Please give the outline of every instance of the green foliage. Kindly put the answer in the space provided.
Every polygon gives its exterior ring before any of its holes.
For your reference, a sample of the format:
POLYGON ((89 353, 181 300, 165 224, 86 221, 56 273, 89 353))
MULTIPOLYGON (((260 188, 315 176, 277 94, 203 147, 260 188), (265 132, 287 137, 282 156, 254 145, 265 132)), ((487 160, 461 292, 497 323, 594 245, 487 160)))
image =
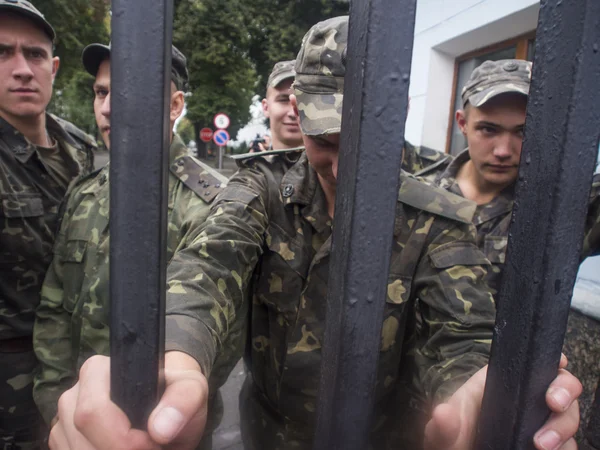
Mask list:
POLYGON ((250 41, 248 30, 244 23, 244 0, 229 0, 225 2, 218 0, 178 0, 174 26, 174 43, 187 56, 192 94, 187 100, 187 117, 193 122, 203 125, 210 125, 215 114, 219 112, 225 112, 231 119, 230 134, 249 121, 249 109, 256 82, 256 73, 247 51, 250 41))
POLYGON ((176 133, 182 138, 183 142, 187 145, 192 140, 196 141, 194 127, 190 120, 189 120, 187 116, 180 120, 176 129, 176 133))
POLYGON ((266 80, 275 63, 282 60, 295 58, 304 35, 312 25, 327 18, 348 13, 349 2, 342 0, 229 0, 175 0, 174 42, 184 53, 188 59, 192 94, 188 100, 188 117, 197 130, 204 126, 212 126, 212 119, 217 112, 226 112, 230 117, 232 123, 228 130, 231 136, 235 137, 239 128, 247 123, 250 117, 249 108, 254 94, 264 96, 266 80))
POLYGON ((93 42, 108 42, 109 38, 108 30, 106 25, 109 7, 109 1, 103 0, 33 0, 34 4, 45 16, 54 28, 57 34, 55 54, 60 57, 61 63, 54 87, 55 96, 48 110, 70 121, 90 134, 95 134, 96 127, 93 111, 91 88, 93 80, 84 70, 81 61, 81 53, 84 47, 93 42))

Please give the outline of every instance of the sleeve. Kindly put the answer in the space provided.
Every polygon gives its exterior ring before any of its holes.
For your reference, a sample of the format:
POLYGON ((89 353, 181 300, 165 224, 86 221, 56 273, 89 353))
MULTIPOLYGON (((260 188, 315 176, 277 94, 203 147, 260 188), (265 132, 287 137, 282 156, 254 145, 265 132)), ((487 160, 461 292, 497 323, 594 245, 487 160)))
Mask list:
POLYGON ((76 382, 76 372, 72 362, 71 329, 71 314, 65 308, 63 302, 64 298, 62 260, 62 253, 65 248, 66 236, 65 231, 68 225, 69 219, 65 214, 55 242, 54 256, 42 286, 40 303, 36 311, 33 338, 34 349, 40 364, 40 368, 34 379, 33 397, 45 421, 50 424, 57 412, 58 398, 76 382))
POLYGON ((446 400, 479 369, 487 364, 490 352, 496 311, 493 295, 483 279, 490 263, 475 244, 475 227, 471 224, 456 224, 445 221, 446 226, 439 230, 426 249, 427 254, 420 262, 414 279, 418 298, 418 321, 421 325, 418 335, 418 343, 415 354, 416 367, 415 380, 420 380, 419 388, 433 404, 446 400))
POLYGON ((582 260, 589 256, 594 256, 600 254, 600 174, 595 174, 593 179, 586 222, 583 247, 582 252, 582 260))
POLYGON ((166 351, 182 351, 195 358, 200 365, 206 377, 210 375, 215 358, 236 321, 236 315, 247 308, 247 291, 255 267, 261 255, 267 223, 268 186, 264 175, 257 170, 246 168, 237 173, 215 200, 207 220, 193 232, 186 245, 177 252, 168 267, 167 276, 166 351))

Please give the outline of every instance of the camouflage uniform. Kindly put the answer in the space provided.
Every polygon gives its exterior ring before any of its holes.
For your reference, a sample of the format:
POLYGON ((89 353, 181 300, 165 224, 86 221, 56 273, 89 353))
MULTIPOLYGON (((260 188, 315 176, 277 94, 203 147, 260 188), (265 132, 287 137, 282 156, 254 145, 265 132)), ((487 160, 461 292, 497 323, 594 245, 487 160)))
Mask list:
MULTIPOLYGON (((563 351, 570 358, 569 370, 584 384, 584 391, 579 400, 582 425, 586 424, 598 379, 600 375, 600 322, 574 309, 571 309, 563 351)), ((500 286, 506 251, 514 197, 514 185, 505 189, 489 203, 478 206, 473 221, 477 229, 477 244, 492 265, 486 276, 486 280, 495 297, 500 286)), ((463 195, 456 180, 456 176, 461 167, 470 159, 467 148, 453 160, 449 159, 417 174, 425 179, 458 195, 463 195)), ((589 244, 584 245, 584 257, 598 252, 598 243, 593 243, 590 235, 599 228, 593 229, 593 221, 598 219, 598 211, 600 207, 600 197, 597 192, 600 187, 600 175, 595 175, 593 188, 590 197, 589 224, 586 228, 586 240, 589 244)), ((581 432, 577 439, 581 443, 581 432)))
POLYGON ((424 146, 413 146, 410 142, 405 141, 402 164, 402 169, 409 173, 414 174, 430 166, 448 158, 449 155, 424 146))
MULTIPOLYGON (((569 369, 583 384, 584 390, 579 399, 581 424, 586 425, 600 372, 600 323, 594 318, 584 314, 575 309, 571 309, 569 316, 563 351, 570 359, 569 369)), ((505 189, 489 203, 478 206, 474 220, 477 230, 477 238, 478 244, 492 264, 492 270, 488 272, 486 280, 495 295, 500 286, 502 270, 504 265, 509 229, 514 198, 514 185, 505 189)), ((531 63, 517 60, 505 60, 495 62, 487 61, 474 70, 462 93, 463 105, 469 103, 477 108, 496 95, 508 93, 528 95, 531 76, 531 63)), ((593 254, 597 254, 600 248, 600 175, 596 174, 593 179, 582 252, 582 260, 593 254)), ((463 195, 456 180, 459 170, 470 158, 467 148, 453 160, 448 159, 417 174, 456 194, 463 195)), ((575 438, 580 445, 584 444, 581 429, 575 438)))
POLYGON ((98 146, 95 138, 80 129, 70 122, 51 114, 52 118, 56 120, 63 128, 79 145, 87 150, 87 152, 91 157, 87 164, 86 170, 89 172, 103 167, 106 163, 101 156, 98 161, 97 157, 98 153, 98 146), (100 161, 105 163, 98 165, 100 161))
MULTIPOLYGON (((0 118, 0 213, 2 217, 0 239, 0 355, 2 359, 0 366, 0 448, 31 449, 39 448, 46 432, 32 397, 33 373, 37 365, 31 339, 34 321, 34 311, 39 302, 39 294, 45 272, 50 263, 59 208, 67 189, 44 163, 35 146, 29 143, 24 136, 4 120, 0 118)), ((66 169, 72 179, 84 173, 91 160, 91 155, 79 146, 52 117, 46 115, 47 130, 51 138, 56 141, 66 169)))
MULTIPOLYGON (((330 262, 332 226, 323 189, 305 153, 292 151, 267 157, 258 153, 240 161, 240 169, 212 206, 210 215, 190 247, 176 254, 168 269, 167 349, 186 351, 196 359, 206 373, 210 373, 214 358, 222 352, 222 343, 242 304, 251 302, 249 339, 246 362, 251 374, 241 395, 242 432, 246 449, 311 449, 320 366, 330 262)), ((419 405, 423 409, 449 396, 488 360, 495 313, 494 301, 483 280, 488 262, 475 245, 471 220, 475 205, 471 202, 420 182, 403 172, 398 199, 394 238, 384 315, 376 391, 375 415, 372 446, 378 449, 418 448, 424 424, 411 428, 416 419, 406 420, 406 393, 425 396, 427 403, 419 405), (410 444, 396 437, 405 433, 412 435, 410 444)), ((296 67, 296 89, 303 132, 318 134, 324 127, 332 133, 339 133, 343 68, 340 56, 347 43, 347 18, 335 18, 316 25, 306 37, 296 67), (319 78, 333 90, 311 99, 302 90, 319 78), (322 50, 329 52, 330 58, 322 58, 322 50), (328 63, 315 69, 320 60, 328 63)))
MULTIPOLYGON (((96 354, 109 355, 109 182, 109 165, 99 171, 78 181, 70 192, 54 249, 55 256, 45 278, 41 293, 41 301, 36 313, 34 336, 35 351, 41 363, 41 372, 35 377, 34 398, 48 424, 55 417, 58 399, 63 392, 72 386, 77 379, 77 374, 84 361, 96 354)), ((179 137, 175 136, 170 149, 170 163, 168 211, 167 260, 171 259, 179 247, 185 246, 190 230, 196 229, 205 219, 209 210, 209 205, 226 183, 226 178, 214 170, 188 155, 187 149, 179 137)), ((240 358, 242 349, 240 348, 233 364, 240 358)), ((219 388, 212 382, 211 387, 219 388)))

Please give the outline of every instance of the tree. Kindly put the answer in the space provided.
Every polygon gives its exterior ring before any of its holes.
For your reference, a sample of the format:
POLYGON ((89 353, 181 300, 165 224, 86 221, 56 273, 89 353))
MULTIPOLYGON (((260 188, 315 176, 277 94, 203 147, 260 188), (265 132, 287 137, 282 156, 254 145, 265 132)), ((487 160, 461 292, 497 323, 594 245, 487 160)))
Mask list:
POLYGON ((175 0, 174 43, 187 56, 190 73, 191 95, 188 100, 188 118, 194 125, 196 137, 203 126, 212 126, 213 115, 223 111, 231 117, 231 124, 228 130, 231 136, 235 136, 240 127, 246 124, 250 118, 249 107, 255 94, 264 95, 266 80, 276 61, 295 58, 303 36, 312 25, 321 20, 348 12, 348 2, 343 0, 230 0, 226 2, 219 0, 175 0))
POLYGON ((55 29, 57 36, 55 53, 61 60, 59 71, 55 82, 53 99, 48 109, 65 119, 70 121, 90 134, 96 135, 96 128, 92 102, 93 98, 92 91, 93 78, 84 69, 81 62, 81 54, 84 47, 93 42, 109 42, 108 22, 109 0, 35 0, 35 5, 45 16, 55 29))

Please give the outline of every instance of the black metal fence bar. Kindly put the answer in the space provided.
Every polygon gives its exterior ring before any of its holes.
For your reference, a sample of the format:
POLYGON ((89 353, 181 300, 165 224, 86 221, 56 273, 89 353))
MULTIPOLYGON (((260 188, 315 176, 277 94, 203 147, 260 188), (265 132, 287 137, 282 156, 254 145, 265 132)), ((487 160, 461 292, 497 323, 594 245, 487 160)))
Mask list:
POLYGON ((149 413, 156 404, 160 389, 159 372, 162 368, 164 348, 164 306, 166 283, 166 217, 167 211, 168 123, 173 5, 171 0, 155 1, 150 7, 147 0, 113 0, 112 7, 111 122, 110 213, 111 217, 110 268, 111 330, 111 390, 113 399, 127 414, 135 427, 145 429, 149 413))
POLYGON ((477 449, 505 449, 515 450, 533 448, 532 441, 535 431, 543 424, 549 413, 545 403, 545 391, 556 374, 566 326, 572 292, 579 263, 584 221, 600 130, 600 90, 597 85, 600 78, 600 2, 596 0, 580 0, 573 2, 558 0, 542 0, 537 31, 535 56, 520 171, 503 281, 497 300, 498 306, 496 326, 479 430, 477 449))
POLYGON ((392 242, 407 109, 415 14, 415 0, 353 0, 350 10, 350 23, 345 82, 339 173, 335 211, 332 257, 328 288, 326 337, 324 341, 322 374, 318 396, 317 424, 314 448, 318 450, 364 450, 368 436, 381 337, 381 329, 392 242))

